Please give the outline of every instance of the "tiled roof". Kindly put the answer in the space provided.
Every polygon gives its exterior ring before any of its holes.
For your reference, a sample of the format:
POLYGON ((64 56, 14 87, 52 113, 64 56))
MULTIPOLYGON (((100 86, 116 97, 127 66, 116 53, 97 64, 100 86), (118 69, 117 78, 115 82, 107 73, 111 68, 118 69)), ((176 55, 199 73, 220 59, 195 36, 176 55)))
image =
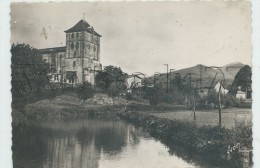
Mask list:
POLYGON ((38 49, 38 50, 41 54, 50 53, 65 52, 66 52, 66 47, 65 46, 63 47, 56 47, 52 48, 38 49))
POLYGON ((94 31, 93 27, 90 26, 86 21, 82 19, 82 20, 79 21, 76 25, 69 29, 65 31, 65 33, 78 32, 82 31, 86 31, 90 33, 92 33, 97 36, 101 37, 101 35, 100 35, 96 32, 94 31))

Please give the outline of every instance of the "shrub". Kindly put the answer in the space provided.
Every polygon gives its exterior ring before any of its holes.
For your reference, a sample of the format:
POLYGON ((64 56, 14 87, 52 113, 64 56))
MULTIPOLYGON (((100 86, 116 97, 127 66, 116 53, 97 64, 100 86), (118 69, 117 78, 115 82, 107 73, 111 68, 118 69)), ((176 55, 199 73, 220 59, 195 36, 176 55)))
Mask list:
POLYGON ((223 103, 225 107, 233 107, 237 105, 237 101, 235 97, 234 97, 229 94, 227 94, 223 96, 223 98, 222 103, 223 103))
POLYGON ((94 96, 94 92, 92 88, 92 86, 89 82, 85 82, 77 88, 76 91, 79 98, 84 100, 84 101, 88 99, 93 97, 94 96))
POLYGON ((250 149, 252 144, 252 132, 251 127, 246 126, 243 124, 237 124, 233 131, 225 128, 215 127, 198 127, 192 123, 187 123, 176 120, 172 121, 171 120, 163 119, 148 115, 145 113, 132 112, 130 113, 120 113, 120 117, 125 120, 134 124, 135 125, 143 127, 150 135, 164 143, 169 146, 172 151, 178 155, 178 151, 176 151, 176 147, 180 148, 182 149, 181 156, 185 156, 192 155, 192 160, 202 165, 205 164, 209 167, 218 167, 239 168, 243 168, 243 157, 237 150, 232 152, 230 160, 227 157, 227 149, 229 145, 233 145, 239 143, 243 146, 250 149))
POLYGON ((133 100, 133 97, 131 93, 127 92, 125 97, 126 97, 127 100, 133 100))

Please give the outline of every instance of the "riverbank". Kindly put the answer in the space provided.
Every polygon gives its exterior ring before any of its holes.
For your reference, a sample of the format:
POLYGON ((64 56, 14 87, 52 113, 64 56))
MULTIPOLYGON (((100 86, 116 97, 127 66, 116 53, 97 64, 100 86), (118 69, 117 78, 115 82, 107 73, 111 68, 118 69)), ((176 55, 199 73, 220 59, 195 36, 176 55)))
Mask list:
POLYGON ((66 120, 80 118, 95 117, 100 116, 104 117, 115 116, 119 112, 127 110, 133 111, 162 112, 174 110, 183 110, 184 106, 176 106, 168 105, 154 106, 150 105, 148 101, 142 100, 128 100, 124 98, 120 97, 112 98, 104 94, 97 94, 92 98, 85 101, 78 98, 76 94, 71 93, 59 96, 52 99, 47 99, 41 100, 31 104, 24 106, 23 108, 13 109, 12 115, 14 124, 23 122, 27 120, 58 120, 62 119, 66 120))
POLYGON ((249 161, 248 154, 242 153, 240 152, 252 149, 252 129, 251 125, 245 125, 239 122, 233 127, 228 129, 223 127, 221 128, 213 126, 210 127, 205 125, 199 126, 194 122, 169 117, 170 115, 176 117, 180 113, 190 113, 190 111, 185 110, 183 106, 162 104, 159 106, 151 106, 148 102, 141 100, 127 100, 123 98, 113 98, 99 94, 85 102, 81 100, 75 95, 64 95, 58 96, 52 99, 47 99, 35 102, 35 103, 26 105, 23 109, 17 110, 13 110, 13 124, 19 124, 28 120, 46 120, 50 121, 55 120, 70 120, 79 118, 114 117, 118 116, 122 119, 139 127, 141 127, 152 136, 162 142, 171 149, 170 151, 183 158, 189 161, 195 162, 199 165, 206 165, 203 167, 219 167, 236 168, 249 167, 249 161), (227 152, 231 146, 232 151, 229 150, 229 155, 227 152), (165 118, 163 114, 168 114, 165 118))
POLYGON ((157 139, 169 146, 172 152, 179 156, 180 156, 188 161, 192 161, 196 163, 205 167, 239 168, 245 168, 250 167, 249 162, 250 160, 247 153, 243 153, 240 151, 246 151, 252 148, 252 131, 251 127, 246 126, 242 125, 238 125, 232 129, 228 129, 216 127, 197 127, 196 125, 189 122, 182 122, 177 120, 173 120, 165 119, 150 115, 144 112, 124 112, 120 114, 120 118, 135 125, 136 126, 141 127, 145 130, 152 136, 157 139), (228 148, 231 146, 233 150, 228 152, 228 148), (240 147, 237 146, 238 142, 240 147))
MULTIPOLYGON (((82 118, 91 117, 116 115, 116 113, 123 111, 137 111, 146 112, 152 115, 157 117, 162 118, 173 120, 179 120, 183 122, 187 122, 194 123, 200 127, 206 126, 213 127, 218 125, 218 110, 196 110, 196 119, 194 122, 194 114, 191 109, 187 109, 181 105, 161 104, 160 106, 154 105, 150 105, 149 102, 141 99, 136 100, 128 100, 124 97, 117 97, 115 98, 109 97, 105 94, 97 94, 92 98, 86 101, 80 100, 75 93, 70 93, 68 94, 61 95, 51 99, 46 99, 38 101, 34 103, 28 104, 22 108, 14 109, 12 114, 14 123, 17 123, 25 121, 29 119, 36 120, 53 120, 82 118)), ((232 108, 222 109, 222 126, 230 129, 234 128, 237 124, 242 123, 249 126, 252 126, 252 113, 251 109, 232 108)))

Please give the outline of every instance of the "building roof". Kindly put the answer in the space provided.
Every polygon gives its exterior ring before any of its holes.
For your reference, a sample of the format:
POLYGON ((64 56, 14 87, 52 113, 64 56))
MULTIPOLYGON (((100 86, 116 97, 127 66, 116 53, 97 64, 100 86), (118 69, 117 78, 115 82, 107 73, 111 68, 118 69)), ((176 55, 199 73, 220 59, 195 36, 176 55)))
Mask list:
POLYGON ((237 91, 237 94, 246 94, 246 92, 241 91, 237 91))
POLYGON ((71 28, 65 31, 65 33, 78 32, 83 31, 87 31, 88 33, 92 33, 97 36, 101 37, 101 35, 94 31, 93 27, 88 24, 85 20, 81 19, 78 23, 71 28))
POLYGON ((56 47, 52 48, 38 49, 38 50, 41 54, 50 53, 65 52, 66 52, 66 47, 65 46, 63 47, 56 47))
POLYGON ((136 75, 131 74, 133 75, 128 75, 127 79, 128 77, 128 79, 131 78, 137 78, 142 79, 140 76, 136 75))

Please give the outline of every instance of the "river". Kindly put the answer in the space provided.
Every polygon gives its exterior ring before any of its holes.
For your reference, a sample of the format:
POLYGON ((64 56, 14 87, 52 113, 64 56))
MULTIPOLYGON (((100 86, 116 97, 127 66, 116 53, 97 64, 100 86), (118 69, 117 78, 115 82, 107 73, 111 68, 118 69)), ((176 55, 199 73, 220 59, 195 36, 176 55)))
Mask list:
POLYGON ((169 149, 163 144, 161 142, 154 139, 141 129, 117 119, 83 119, 85 120, 36 122, 29 122, 22 126, 15 126, 13 130, 13 162, 14 168, 193 168, 197 166, 184 160, 173 154, 169 154, 169 149))

